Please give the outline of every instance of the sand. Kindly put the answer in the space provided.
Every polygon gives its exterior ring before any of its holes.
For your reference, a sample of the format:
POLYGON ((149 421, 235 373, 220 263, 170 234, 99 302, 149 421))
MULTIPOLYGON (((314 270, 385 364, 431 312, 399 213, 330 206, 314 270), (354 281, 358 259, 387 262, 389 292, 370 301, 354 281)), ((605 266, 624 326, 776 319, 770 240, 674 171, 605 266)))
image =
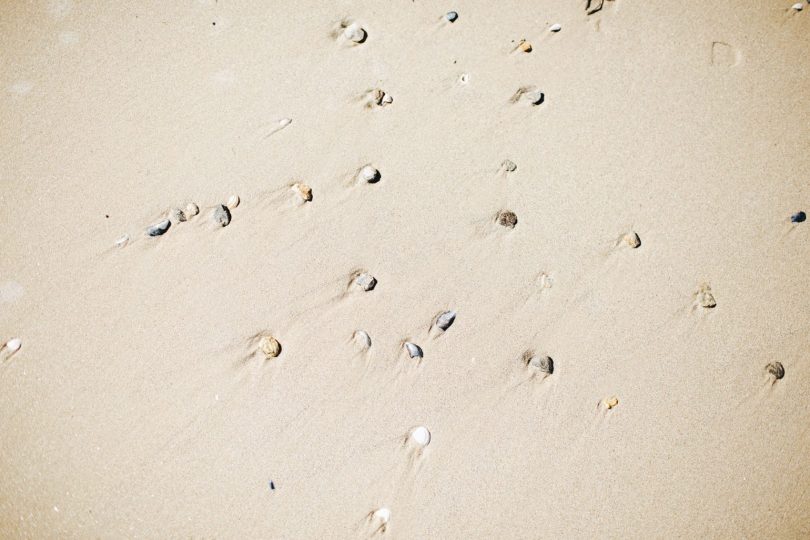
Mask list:
POLYGON ((0 350, 0 536, 40 538, 371 538, 807 537, 810 533, 810 348, 809 223, 791 223, 791 214, 810 208, 810 100, 810 6, 795 12, 790 1, 606 1, 590 16, 583 1, 187 2, 59 2, 8 2, 0 21, 2 236, 0 267, 0 342, 20 337, 19 351, 0 350), (192 201, 202 211, 153 238, 143 231, 192 201), (210 215, 232 195, 241 197, 226 227, 212 223, 210 215), (342 27, 355 22, 367 32, 362 44, 345 39, 342 27), (357 181, 358 170, 369 164, 381 172, 376 183, 357 181), (446 332, 435 327, 435 317, 451 309, 458 315, 446 332), (409 435, 420 425, 429 430, 429 445, 419 447, 409 435), (364 272, 378 280, 368 292, 352 280, 364 272), (262 353, 265 336, 278 341, 278 356, 262 353), (778 360, 786 373, 777 381, 765 366, 778 360), (526 359, 550 357, 551 374, 526 359), (403 343, 418 344, 424 356, 411 358, 403 343), (515 214, 512 228, 500 222, 504 211, 515 214), (307 202, 296 183, 312 188, 307 202), (542 91, 539 106, 525 97, 542 91))

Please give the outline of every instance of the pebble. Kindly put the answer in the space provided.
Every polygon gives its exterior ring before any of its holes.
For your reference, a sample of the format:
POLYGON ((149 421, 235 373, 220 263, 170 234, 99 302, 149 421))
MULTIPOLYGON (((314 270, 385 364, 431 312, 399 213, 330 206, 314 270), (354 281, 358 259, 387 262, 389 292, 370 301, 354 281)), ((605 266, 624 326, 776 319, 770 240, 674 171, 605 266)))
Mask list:
POLYGON ((405 342, 404 345, 411 359, 412 358, 423 358, 423 353, 422 348, 417 345, 413 343, 409 342, 405 342))
POLYGON ((372 343, 370 337, 368 333, 362 330, 357 330, 354 334, 354 339, 359 343, 365 348, 370 348, 372 343))
POLYGON ((638 234, 634 232, 626 233, 623 238, 624 242, 632 248, 638 248, 641 244, 640 238, 639 238, 638 234))
POLYGON ((240 204, 240 200, 239 196, 234 194, 229 197, 227 202, 226 205, 228 209, 232 209, 236 208, 240 204))
POLYGON ((260 350, 264 354, 266 359, 278 357, 281 351, 281 346, 279 342, 273 337, 269 335, 266 335, 261 338, 259 346, 260 350))
POLYGON ((801 3, 796 3, 791 7, 796 11, 802 11, 803 7, 803 4, 801 3))
POLYGON ((366 165, 360 169, 358 175, 358 179, 365 182, 370 183, 375 183, 379 181, 381 177, 380 173, 377 169, 370 165, 366 165))
POLYGON ((381 507, 373 512, 372 516, 380 521, 384 525, 388 523, 390 519, 391 515, 391 511, 386 507, 381 507))
POLYGON ((356 23, 352 23, 344 29, 343 34, 345 38, 350 40, 356 43, 360 43, 364 42, 367 36, 367 32, 360 26, 356 23))
POLYGON ((531 43, 525 40, 521 40, 520 44, 518 45, 518 49, 525 53, 530 53, 533 49, 531 43))
POLYGON ((389 94, 385 94, 381 101, 382 106, 393 103, 393 97, 389 94))
POLYGON ((292 123, 292 119, 290 118, 283 118, 278 121, 279 129, 284 128, 288 126, 292 123))
POLYGON ((311 202, 313 197, 312 195, 312 191, 311 187, 306 184, 301 183, 297 183, 292 187, 294 187, 299 196, 306 202, 311 202))
POLYGON ((448 21, 452 23, 456 21, 458 18, 458 13, 454 11, 450 11, 446 13, 445 17, 448 21))
POLYGON ((373 290, 376 286, 377 282, 376 278, 370 274, 365 272, 356 277, 356 284, 360 287, 365 291, 369 291, 373 290))
POLYGON ((707 284, 700 285, 697 295, 698 301, 702 307, 707 308, 712 308, 716 307, 716 302, 711 291, 711 287, 707 284))
POLYGON ((542 272, 539 278, 539 284, 541 288, 551 288, 553 285, 553 279, 547 272, 542 272))
POLYGON ((501 165, 503 169, 507 172, 513 172, 517 169, 517 165, 515 163, 508 159, 507 159, 503 161, 501 165))
POLYGON ((452 310, 446 311, 439 315, 437 319, 435 325, 443 331, 445 331, 454 323, 456 316, 456 312, 452 310))
POLYGON ((614 397, 609 398, 604 401, 604 404, 607 409, 611 409, 615 407, 619 404, 619 401, 617 397, 613 396, 614 397))
POLYGON ((170 228, 171 223, 169 219, 165 219, 151 226, 146 229, 146 234, 149 236, 154 237, 162 235, 170 228))
POLYGON ((782 379, 785 375, 785 371, 783 365, 779 362, 772 362, 767 365, 766 369, 769 374, 773 375, 776 380, 782 379))
POLYGON ((227 226, 231 220, 231 215, 229 209, 224 205, 218 205, 214 210, 211 218, 213 222, 223 227, 227 226))
POLYGON ((536 106, 542 104, 545 98, 544 93, 538 90, 539 91, 532 91, 525 94, 526 99, 532 104, 536 106))
POLYGON ((8 350, 11 354, 17 351, 21 348, 22 342, 20 338, 11 338, 5 345, 8 350))
POLYGON ((498 212, 496 219, 498 224, 502 226, 507 228, 514 229, 518 221, 515 213, 511 211, 507 210, 502 210, 498 212))
POLYGON ((554 23, 548 30, 555 33, 558 32, 562 29, 562 26, 558 23, 554 23))
POLYGON ((532 355, 527 362, 527 365, 544 373, 552 374, 554 369, 554 364, 553 359, 547 356, 536 356, 532 355))
POLYGON ((189 218, 195 216, 199 214, 199 209, 198 205, 192 202, 187 205, 185 209, 185 213, 188 219, 189 218))
POLYGON ((170 219, 173 223, 177 223, 184 222, 187 220, 185 213, 181 209, 177 208, 172 208, 169 213, 170 219))
POLYGON ((461 74, 459 78, 459 82, 462 84, 466 84, 468 83, 470 79, 470 75, 466 73, 462 74, 461 74))
POLYGON ((115 244, 117 248, 122 248, 128 244, 130 240, 129 234, 125 234, 115 240, 115 244))
POLYGON ((795 213, 791 216, 791 222, 794 223, 801 223, 805 221, 806 219, 806 214, 804 211, 800 211, 795 213))
POLYGON ((430 444, 431 438, 430 431, 426 427, 422 426, 418 426, 411 431, 410 438, 413 442, 419 446, 424 447, 430 444))

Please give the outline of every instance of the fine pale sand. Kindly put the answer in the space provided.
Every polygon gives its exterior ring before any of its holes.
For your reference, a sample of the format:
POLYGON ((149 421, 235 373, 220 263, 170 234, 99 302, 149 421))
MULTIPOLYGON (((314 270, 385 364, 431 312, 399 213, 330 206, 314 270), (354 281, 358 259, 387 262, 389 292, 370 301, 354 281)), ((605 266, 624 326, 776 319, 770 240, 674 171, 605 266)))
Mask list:
POLYGON ((791 214, 810 209, 810 4, 797 12, 791 0, 590 1, 555 1, 215 2, 55 2, 6 2, 0 19, 2 256, 0 260, 0 342, 21 339, 0 350, 0 537, 100 537, 341 538, 806 537, 810 534, 810 284, 810 223, 791 223, 791 214), (197 203, 201 212, 182 223, 170 210, 197 203), (168 217, 172 224, 163 236, 147 237, 144 230, 168 217), (445 332, 433 325, 438 315, 452 309, 457 317, 445 332), (380 172, 366 183, 361 168, 369 164, 380 172))

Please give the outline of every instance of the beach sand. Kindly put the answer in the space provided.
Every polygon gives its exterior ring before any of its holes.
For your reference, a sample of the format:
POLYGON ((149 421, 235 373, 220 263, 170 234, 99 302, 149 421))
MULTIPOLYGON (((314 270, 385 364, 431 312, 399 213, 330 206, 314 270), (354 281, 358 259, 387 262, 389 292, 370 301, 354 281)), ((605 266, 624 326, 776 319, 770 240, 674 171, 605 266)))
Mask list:
POLYGON ((0 343, 19 337, 21 348, 0 350, 0 536, 39 538, 493 538, 810 537, 810 314, 810 223, 792 223, 791 214, 810 208, 810 4, 797 12, 790 1, 605 1, 590 15, 584 1, 182 2, 58 2, 8 2, 0 21, 2 257, 0 261, 0 343), (193 201, 201 212, 151 238, 143 231, 193 201), (235 194, 227 227, 212 222, 211 214, 235 194), (420 448, 408 435, 419 425, 429 429, 430 444, 420 448), (434 327, 436 316, 451 309, 457 316, 446 332, 434 327), (380 173, 372 184, 356 176, 368 163, 380 173), (367 292, 355 280, 363 272, 377 280, 367 292), (298 182, 311 187, 310 202, 291 186, 298 182), (785 369, 779 380, 765 366, 776 361, 785 369), (423 355, 412 359, 403 343, 417 344, 423 355), (366 32, 361 44, 350 40, 359 27, 366 32))

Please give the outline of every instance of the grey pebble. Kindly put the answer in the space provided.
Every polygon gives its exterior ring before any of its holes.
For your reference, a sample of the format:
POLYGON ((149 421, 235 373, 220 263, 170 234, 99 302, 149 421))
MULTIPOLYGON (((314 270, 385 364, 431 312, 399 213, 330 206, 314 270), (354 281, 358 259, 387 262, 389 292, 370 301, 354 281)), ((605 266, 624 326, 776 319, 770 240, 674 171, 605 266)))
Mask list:
POLYGON ((517 165, 512 161, 508 159, 507 159, 502 162, 502 166, 505 171, 509 172, 513 172, 517 169, 517 165))
POLYGON ((448 21, 452 23, 456 21, 458 18, 458 13, 454 11, 449 11, 445 16, 448 21))
POLYGON ((408 353, 411 358, 423 358, 423 352, 421 348, 417 345, 413 343, 409 342, 405 342, 404 345, 408 353))
POLYGON ((439 315, 436 321, 436 326, 443 331, 445 331, 453 324, 456 317, 456 312, 451 310, 450 311, 446 311, 439 315))
POLYGON ((230 223, 231 219, 231 214, 228 208, 224 205, 218 205, 215 209, 212 215, 212 221, 222 227, 226 226, 230 223))
POLYGON ((169 219, 165 219, 151 226, 146 229, 146 234, 149 236, 154 237, 162 235, 167 232, 170 227, 171 223, 169 219))
POLYGON ((377 279, 368 273, 363 273, 356 277, 356 284, 360 287, 365 291, 370 291, 374 289, 377 283, 377 279))
POLYGON ((526 99, 528 99, 534 106, 539 105, 543 103, 545 98, 544 93, 540 91, 532 91, 525 94, 526 99))

